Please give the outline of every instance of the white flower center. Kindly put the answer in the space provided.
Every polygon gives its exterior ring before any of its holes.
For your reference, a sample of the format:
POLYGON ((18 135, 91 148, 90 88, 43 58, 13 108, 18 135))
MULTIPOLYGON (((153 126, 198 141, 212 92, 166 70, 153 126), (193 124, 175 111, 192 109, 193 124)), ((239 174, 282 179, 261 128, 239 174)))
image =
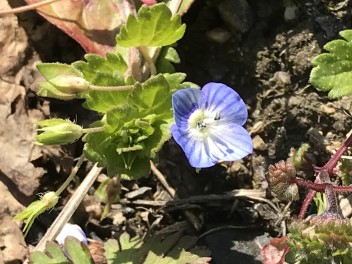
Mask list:
POLYGON ((196 109, 190 116, 188 120, 188 127, 191 134, 195 139, 199 139, 201 140, 210 135, 210 128, 216 124, 221 118, 220 113, 213 113, 208 110, 204 109, 196 109))

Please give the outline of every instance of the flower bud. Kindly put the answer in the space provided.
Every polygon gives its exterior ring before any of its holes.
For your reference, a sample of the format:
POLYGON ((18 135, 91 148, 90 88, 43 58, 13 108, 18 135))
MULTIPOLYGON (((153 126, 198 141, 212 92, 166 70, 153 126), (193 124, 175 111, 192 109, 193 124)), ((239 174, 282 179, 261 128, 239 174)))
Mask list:
POLYGON ((296 175, 296 171, 292 163, 281 160, 274 165, 270 165, 268 169, 267 179, 270 185, 272 191, 277 195, 280 200, 284 200, 288 201, 297 200, 299 199, 298 194, 298 187, 294 180, 296 175))
POLYGON ((44 194, 41 198, 41 203, 42 201, 45 205, 45 209, 49 209, 55 206, 57 203, 59 199, 58 195, 54 192, 52 191, 44 194))
POLYGON ((36 93, 41 96, 46 97, 64 100, 71 100, 76 98, 76 94, 69 94, 61 92, 59 89, 50 83, 48 82, 43 82, 38 84, 42 88, 36 93))
POLYGON ((307 144, 302 144, 297 150, 293 148, 291 148, 289 155, 290 156, 289 161, 293 163, 294 167, 298 170, 311 170, 312 168, 312 162, 311 157, 307 154, 308 150, 311 147, 307 144))
POLYGON ((36 136, 36 140, 35 144, 40 145, 59 145, 71 143, 79 139, 83 135, 83 130, 81 126, 74 124, 72 121, 56 118, 50 119, 37 122, 38 127, 37 131, 41 133, 36 136))
POLYGON ((90 89, 90 83, 82 77, 73 76, 60 75, 50 79, 48 82, 43 82, 39 84, 42 89, 37 93, 42 96, 65 100, 70 100, 75 98, 78 93, 86 91, 90 89))
POLYGON ((61 75, 56 77, 49 80, 49 82, 53 85, 60 91, 64 93, 73 94, 80 93, 78 92, 83 92, 89 89, 90 85, 88 81, 81 77, 73 76, 67 76, 61 75))

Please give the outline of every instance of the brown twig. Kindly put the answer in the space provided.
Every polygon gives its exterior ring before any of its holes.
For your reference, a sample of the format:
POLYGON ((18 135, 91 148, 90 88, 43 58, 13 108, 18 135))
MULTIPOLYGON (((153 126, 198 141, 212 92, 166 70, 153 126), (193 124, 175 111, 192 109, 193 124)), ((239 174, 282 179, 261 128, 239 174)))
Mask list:
MULTIPOLYGON (((52 224, 36 247, 35 246, 34 251, 44 251, 46 243, 54 239, 58 234, 71 217, 96 179, 100 172, 102 168, 100 168, 95 164, 77 189, 72 196, 61 212, 52 224)), ((25 263, 30 263, 27 259, 25 263)))
MULTIPOLYGON (((152 171, 165 189, 170 195, 173 199, 178 199, 178 197, 175 190, 168 184, 163 174, 156 168, 155 164, 151 161, 151 169, 152 171)), ((196 230, 198 231, 201 229, 202 225, 202 224, 199 218, 190 211, 186 210, 184 212, 187 218, 191 223, 196 230)))
POLYGON ((4 15, 15 14, 24 12, 36 9, 45 6, 62 0, 45 0, 43 1, 32 4, 19 7, 8 10, 2 10, 0 11, 0 15, 4 15))

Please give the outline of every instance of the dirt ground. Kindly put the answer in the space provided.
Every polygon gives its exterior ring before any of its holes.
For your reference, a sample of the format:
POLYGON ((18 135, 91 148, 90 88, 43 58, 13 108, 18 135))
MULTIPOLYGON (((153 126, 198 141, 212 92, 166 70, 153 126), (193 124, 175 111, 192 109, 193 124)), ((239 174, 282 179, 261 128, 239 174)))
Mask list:
MULTIPOLYGON (((349 97, 339 100, 329 100, 326 93, 320 93, 308 83, 312 58, 321 53, 323 45, 328 41, 339 37, 338 32, 351 27, 352 1, 334 1, 312 0, 308 1, 248 0, 202 0, 194 3, 183 19, 187 26, 186 36, 177 45, 181 60, 176 70, 187 73, 187 80, 202 85, 211 81, 222 82, 235 89, 248 105, 249 116, 246 126, 253 138, 255 151, 241 162, 220 164, 197 173, 190 167, 180 148, 171 139, 163 148, 157 165, 182 202, 174 203, 153 175, 134 182, 122 182, 121 204, 115 206, 110 217, 99 222, 103 205, 90 192, 73 218, 74 222, 82 226, 92 238, 104 240, 126 230, 132 234, 142 234, 161 231, 167 228, 182 228, 185 232, 201 237, 198 243, 212 250, 212 263, 222 264, 233 263, 261 263, 260 247, 273 237, 282 235, 290 221, 298 214, 305 190, 301 192, 301 200, 294 203, 283 213, 286 203, 279 201, 270 194, 265 176, 268 165, 287 158, 291 148, 297 148, 303 143, 310 143, 310 156, 316 165, 322 165, 342 142, 352 127, 352 103, 349 97), (191 211, 202 227, 196 231, 185 216, 185 210, 191 211), (262 195, 260 199, 255 198, 253 191, 236 198, 234 190, 255 190, 262 195), (155 205, 155 201, 163 201, 167 204, 162 206, 155 205), (144 205, 138 204, 140 200, 148 201, 144 205)), ((0 204, 0 263, 21 263, 26 257, 27 250, 37 243, 92 164, 87 163, 80 171, 79 175, 69 191, 65 192, 57 208, 39 217, 26 239, 22 236, 20 226, 12 220, 13 216, 37 198, 37 194, 57 188, 66 178, 72 167, 75 158, 81 154, 83 144, 79 142, 63 147, 48 147, 40 148, 32 144, 35 133, 33 122, 50 117, 70 118, 85 126, 96 118, 81 106, 81 101, 67 102, 40 98, 35 95, 40 77, 34 65, 39 62, 61 62, 68 63, 81 59, 84 53, 81 47, 61 31, 46 21, 35 12, 31 11, 15 16, 4 16, 0 17, 0 140, 0 193, 3 200, 0 204)), ((0 0, 0 10, 9 8, 7 0, 0 0)), ((25 4, 20 0, 11 2, 12 7, 25 4)), ((306 173, 307 180, 313 175, 306 173)))

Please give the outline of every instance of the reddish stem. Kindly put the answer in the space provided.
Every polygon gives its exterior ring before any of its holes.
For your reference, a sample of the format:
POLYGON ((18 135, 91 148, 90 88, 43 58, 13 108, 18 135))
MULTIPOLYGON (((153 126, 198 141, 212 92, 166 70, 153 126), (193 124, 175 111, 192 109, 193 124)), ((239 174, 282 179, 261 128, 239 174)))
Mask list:
POLYGON ((298 217, 299 220, 303 220, 304 219, 309 206, 314 197, 317 192, 311 189, 310 189, 302 204, 302 206, 299 214, 298 217))
POLYGON ((352 133, 344 142, 330 159, 323 167, 316 167, 315 169, 319 171, 322 170, 328 170, 326 171, 330 174, 333 173, 333 170, 341 157, 348 147, 352 142, 352 133))
POLYGON ((328 186, 332 186, 332 189, 336 192, 352 192, 352 186, 339 186, 333 185, 330 183, 314 183, 310 181, 305 180, 300 178, 295 178, 294 182, 299 185, 308 188, 317 192, 325 192, 326 187, 328 186))
MULTIPOLYGON (((302 205, 298 218, 302 220, 305 216, 309 206, 313 199, 317 191, 314 190, 316 186, 322 182, 325 182, 320 179, 321 172, 326 173, 327 171, 328 175, 333 173, 333 170, 337 164, 343 153, 347 150, 348 146, 352 143, 352 133, 344 142, 326 164, 322 167, 316 167, 314 168, 315 170, 318 174, 314 183, 310 183, 310 184, 303 183, 302 185, 307 187, 311 189, 310 190, 304 200, 302 204, 302 205), (311 187, 313 186, 314 188, 311 187)), ((352 191, 350 186, 333 186, 333 190, 339 192, 350 192, 352 191)), ((299 184, 301 183, 296 182, 299 184)), ((329 204, 328 207, 330 206, 329 204)))

